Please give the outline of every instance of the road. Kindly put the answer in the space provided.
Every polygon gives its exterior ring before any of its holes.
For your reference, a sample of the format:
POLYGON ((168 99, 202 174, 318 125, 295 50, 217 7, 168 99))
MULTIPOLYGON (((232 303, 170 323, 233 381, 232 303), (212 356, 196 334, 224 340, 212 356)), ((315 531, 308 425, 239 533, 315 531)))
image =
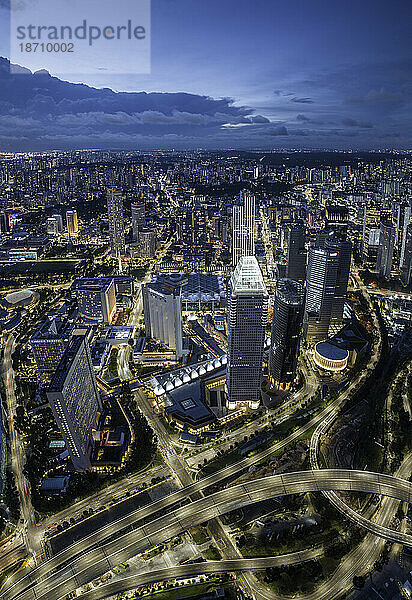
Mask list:
POLYGON ((318 558, 322 553, 324 549, 312 549, 273 557, 212 561, 180 565, 174 567, 121 578, 99 587, 89 592, 82 594, 82 600, 101 600, 110 596, 156 582, 177 579, 183 579, 204 574, 211 574, 231 572, 264 570, 269 567, 297 564, 318 558))
POLYGON ((41 551, 41 538, 37 534, 33 508, 31 503, 30 490, 30 486, 23 472, 25 461, 25 452, 24 443, 15 427, 14 421, 14 417, 16 413, 17 401, 15 393, 15 389, 14 372, 12 364, 12 356, 15 346, 15 340, 13 334, 10 334, 4 346, 3 363, 3 378, 5 389, 11 451, 11 462, 20 501, 21 515, 23 522, 19 524, 15 535, 22 535, 27 551, 35 556, 41 551))
MULTIPOLYGON (((18 597, 22 600, 34 599, 57 600, 79 587, 99 577, 122 562, 184 532, 195 525, 218 517, 230 511, 239 509, 249 504, 280 496, 311 491, 338 490, 381 494, 401 501, 412 502, 412 482, 382 474, 351 470, 326 469, 314 471, 304 471, 271 476, 230 487, 177 508, 173 508, 173 500, 180 497, 182 490, 139 510, 135 520, 147 519, 143 526, 136 527, 136 523, 122 535, 117 524, 111 524, 105 528, 105 537, 112 536, 110 540, 99 546, 95 533, 74 544, 15 582, 10 582, 1 597, 6 600, 18 597), (153 513, 162 509, 162 515, 153 519, 153 513), (56 567, 63 565, 62 569, 55 572, 56 567), (31 583, 35 584, 25 591, 31 583)), ((412 546, 412 536, 392 530, 390 539, 412 546)), ((368 521, 367 527, 374 531, 379 525, 368 521)))

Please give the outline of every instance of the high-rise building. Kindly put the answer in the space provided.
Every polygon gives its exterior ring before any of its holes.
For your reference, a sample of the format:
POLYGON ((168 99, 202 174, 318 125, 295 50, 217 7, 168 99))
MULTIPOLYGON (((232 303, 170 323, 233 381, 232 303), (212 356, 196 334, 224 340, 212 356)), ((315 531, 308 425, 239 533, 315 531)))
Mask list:
POLYGON ((89 470, 91 466, 90 457, 93 446, 93 432, 98 426, 99 417, 102 411, 102 406, 97 386, 85 330, 75 331, 66 349, 54 374, 47 392, 47 397, 57 424, 66 443, 67 451, 76 471, 89 470))
POLYGON ((293 225, 288 226, 286 235, 287 241, 287 254, 286 277, 295 281, 304 282, 306 273, 306 260, 305 237, 305 228, 303 223, 300 222, 293 225))
POLYGON ((63 355, 69 341, 73 327, 73 324, 61 318, 56 317, 41 324, 30 338, 30 344, 35 360, 39 375, 47 379, 56 369, 63 355))
POLYGON ((379 207, 372 205, 368 205, 364 207, 363 229, 362 234, 362 257, 364 262, 371 263, 376 262, 377 253, 379 245, 381 214, 381 210, 379 207))
POLYGON ((63 232, 63 220, 61 215, 59 214, 54 214, 51 216, 55 219, 56 219, 58 226, 58 232, 61 233, 63 232))
POLYGON ((288 389, 295 382, 299 347, 303 321, 304 305, 304 289, 301 283, 286 278, 278 280, 276 287, 271 335, 271 345, 269 354, 268 373, 269 385, 275 389, 288 389))
POLYGON ((268 295, 258 263, 254 256, 242 256, 230 279, 228 306, 228 336, 227 375, 228 408, 233 409, 240 404, 246 404, 255 410, 259 405, 263 355, 268 306, 268 295))
POLYGON ((48 217, 46 223, 46 227, 47 233, 48 235, 57 236, 59 232, 59 225, 57 219, 54 217, 48 217))
POLYGON ((77 235, 78 231, 78 226, 77 211, 75 210, 68 210, 70 211, 66 211, 66 220, 67 230, 69 237, 71 237, 77 235))
POLYGON ((412 283, 412 222, 407 225, 406 231, 404 249, 404 254, 403 261, 401 269, 401 281, 406 287, 412 283))
POLYGON ((412 222, 412 200, 409 200, 409 205, 404 208, 404 214, 401 241, 400 256, 399 265, 402 270, 403 266, 405 255, 407 232, 408 225, 412 222))
POLYGON ((145 213, 145 201, 136 201, 131 204, 132 225, 133 231, 133 240, 136 241, 138 240, 138 233, 145 228, 146 224, 145 213))
POLYGON ((336 239, 334 232, 330 232, 326 237, 325 242, 325 248, 331 251, 336 251, 338 254, 338 269, 333 303, 331 308, 331 312, 329 334, 331 333, 330 329, 339 330, 342 324, 350 271, 352 251, 352 244, 349 240, 341 239, 336 239))
POLYGON ((171 279, 164 281, 145 284, 142 289, 145 327, 146 336, 163 343, 176 353, 176 358, 179 359, 183 356, 183 340, 182 319, 181 296, 181 287, 185 280, 180 280, 176 283, 171 279))
POLYGON ((125 253, 125 237, 124 226, 123 203, 122 192, 113 187, 112 187, 107 190, 107 202, 109 226, 110 246, 110 250, 113 257, 123 256, 125 253))
POLYGON ((248 191, 242 191, 240 195, 240 205, 233 206, 232 213, 232 263, 234 266, 238 264, 240 258, 244 256, 253 256, 255 252, 254 243, 255 204, 255 196, 248 191))
POLYGON ((313 343, 327 339, 330 325, 339 269, 339 253, 335 250, 324 249, 316 247, 311 247, 309 251, 309 255, 306 282, 306 296, 304 320, 304 327, 307 341, 313 343))
POLYGON ((116 312, 116 299, 114 282, 112 278, 79 278, 74 281, 72 285, 72 293, 77 301, 80 315, 92 321, 110 324, 116 312))
POLYGON ((327 202, 325 206, 325 229, 328 231, 333 231, 335 238, 346 241, 349 222, 349 211, 346 206, 327 202))
POLYGON ((145 228, 138 231, 138 246, 137 248, 138 252, 138 256, 142 258, 151 258, 155 256, 156 248, 156 233, 148 228, 145 228))
POLYGON ((383 222, 380 226, 380 232, 379 245, 377 255, 376 268, 378 276, 389 279, 391 275, 393 255, 396 237, 396 228, 391 222, 383 222))

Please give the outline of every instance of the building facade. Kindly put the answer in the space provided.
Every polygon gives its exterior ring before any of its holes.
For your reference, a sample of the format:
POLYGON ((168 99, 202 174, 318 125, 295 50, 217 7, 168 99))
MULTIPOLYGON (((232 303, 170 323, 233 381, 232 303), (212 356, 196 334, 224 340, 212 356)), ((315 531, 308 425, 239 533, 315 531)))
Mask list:
POLYGON ((303 322, 304 304, 304 289, 301 283, 288 279, 280 279, 277 283, 276 287, 271 335, 271 344, 269 353, 268 372, 268 379, 271 389, 289 389, 295 380, 299 348, 303 322))
POLYGON ((145 213, 145 201, 136 201, 131 204, 132 225, 133 233, 133 240, 136 241, 138 240, 138 232, 145 228, 146 224, 145 213))
POLYGON ((81 278, 74 281, 72 287, 72 291, 77 301, 80 314, 87 319, 97 322, 102 322, 110 325, 116 312, 116 299, 114 282, 112 278, 81 278))
POLYGON ((93 433, 97 428, 102 406, 96 382, 85 330, 80 330, 75 332, 64 353, 47 390, 47 397, 57 424, 66 443, 66 447, 75 470, 79 471, 91 469, 90 456, 93 445, 93 433))
POLYGON ((228 305, 228 347, 226 381, 228 396, 228 408, 233 409, 240 404, 245 404, 254 409, 258 408, 260 401, 260 388, 262 372, 262 366, 268 306, 268 295, 258 263, 254 256, 245 256, 240 258, 239 262, 230 279, 228 305))
POLYGON ((109 188, 107 191, 107 203, 109 227, 110 245, 110 250, 113 257, 123 256, 125 253, 125 237, 124 226, 123 203, 123 199, 121 191, 120 191, 115 188, 109 188))
POLYGON ((306 283, 306 296, 304 320, 304 327, 306 338, 309 343, 325 340, 328 336, 339 268, 339 255, 337 251, 333 251, 316 247, 311 247, 309 251, 308 265, 306 283))
POLYGON ((255 196, 247 191, 242 191, 240 195, 240 205, 233 206, 232 213, 232 262, 233 266, 237 265, 241 257, 246 256, 253 256, 255 252, 254 243, 255 205, 255 196))
POLYGON ((295 281, 304 282, 306 273, 306 260, 305 237, 305 228, 303 223, 299 223, 288 226, 286 233, 287 253, 286 277, 295 281))
POLYGON ((69 237, 76 236, 78 233, 78 226, 77 211, 75 210, 70 210, 66 212, 66 220, 67 232, 69 237))
POLYGON ((30 339, 30 344, 35 360, 39 375, 46 379, 55 371, 63 355, 69 341, 73 325, 64 320, 58 318, 54 318, 41 324, 30 339))
POLYGON ((384 278, 389 279, 391 275, 394 249, 396 238, 396 228, 391 222, 385 222, 380 224, 380 230, 379 245, 377 255, 376 268, 378 276, 384 278))
POLYGON ((181 297, 181 283, 170 282, 152 283, 145 284, 142 289, 145 327, 146 336, 159 341, 167 346, 176 353, 176 358, 179 359, 183 356, 183 339, 182 320, 181 297))

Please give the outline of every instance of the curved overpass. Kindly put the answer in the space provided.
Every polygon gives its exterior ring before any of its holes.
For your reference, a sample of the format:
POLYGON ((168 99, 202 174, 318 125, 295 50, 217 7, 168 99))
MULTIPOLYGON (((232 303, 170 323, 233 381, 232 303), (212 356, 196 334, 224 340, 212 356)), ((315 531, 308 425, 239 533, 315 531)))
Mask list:
MULTIPOLYGON (((22 600, 58 600, 77 588, 99 577, 120 563, 166 540, 176 536, 193 526, 249 504, 274 497, 311 491, 327 491, 334 490, 373 493, 391 497, 403 501, 412 502, 412 482, 382 474, 352 470, 325 469, 325 470, 304 471, 272 476, 243 483, 220 491, 178 508, 172 509, 174 494, 150 506, 139 510, 140 518, 153 516, 156 510, 163 509, 161 516, 138 527, 134 524, 121 533, 118 526, 112 524, 106 531, 106 537, 113 537, 103 545, 95 547, 96 541, 93 536, 80 541, 36 568, 3 591, 2 598, 9 600, 18 597, 22 600), (74 552, 82 553, 73 560, 74 552)), ((384 528, 365 519, 360 525, 390 540, 412 546, 412 536, 384 528)))
POLYGON ((272 557, 210 561, 177 566, 121 578, 82 594, 82 600, 102 600, 113 595, 131 590, 141 586, 161 581, 187 578, 207 574, 263 570, 270 567, 298 564, 315 559, 324 552, 320 549, 313 549, 272 557))

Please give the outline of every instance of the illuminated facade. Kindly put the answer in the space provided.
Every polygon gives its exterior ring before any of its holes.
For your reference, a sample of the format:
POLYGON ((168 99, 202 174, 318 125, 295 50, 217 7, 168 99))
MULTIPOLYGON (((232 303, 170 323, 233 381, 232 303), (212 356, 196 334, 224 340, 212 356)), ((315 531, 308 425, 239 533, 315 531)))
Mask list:
POLYGON ((77 330, 74 334, 66 349, 56 370, 47 391, 47 397, 57 424, 65 441, 69 455, 75 470, 90 470, 90 456, 93 445, 93 433, 97 427, 102 408, 89 349, 85 330, 77 330))
POLYGON ((76 297, 80 314, 84 317, 93 321, 111 324, 113 318, 116 312, 116 299, 114 282, 112 278, 92 278, 90 279, 82 278, 74 281, 72 288, 74 296, 76 297))
POLYGON ((244 256, 253 256, 255 252, 254 243, 255 204, 255 196, 247 191, 243 191, 240 196, 241 204, 233 206, 232 213, 232 263, 235 267, 238 263, 240 258, 244 256))
POLYGON ((288 279, 282 279, 278 281, 276 288, 271 337, 271 345, 269 353, 268 376, 270 387, 277 389, 288 389, 295 380, 304 309, 304 288, 299 282, 288 279))
POLYGON ((123 203, 123 197, 121 192, 115 188, 109 188, 107 192, 107 204, 109 225, 110 249, 112 256, 117 257, 125 254, 125 237, 124 226, 123 203))
POLYGON ((171 349, 175 351, 177 360, 183 356, 183 340, 181 298, 181 283, 174 284, 172 281, 162 283, 150 283, 143 286, 143 301, 145 328, 146 336, 160 341, 171 349))
POLYGON ((73 325, 58 318, 47 321, 40 326, 33 335, 30 340, 30 344, 36 363, 39 375, 47 379, 56 369, 64 353, 66 347, 69 341, 73 325))
POLYGON ((228 305, 228 338, 227 375, 228 407, 231 411, 241 404, 246 404, 253 409, 258 408, 260 401, 260 388, 262 372, 262 366, 268 306, 268 295, 258 263, 254 256, 246 256, 241 258, 231 278, 228 305))
POLYGON ((69 236, 69 237, 74 236, 78 234, 78 226, 77 211, 75 210, 70 210, 66 212, 66 218, 67 232, 69 236))

